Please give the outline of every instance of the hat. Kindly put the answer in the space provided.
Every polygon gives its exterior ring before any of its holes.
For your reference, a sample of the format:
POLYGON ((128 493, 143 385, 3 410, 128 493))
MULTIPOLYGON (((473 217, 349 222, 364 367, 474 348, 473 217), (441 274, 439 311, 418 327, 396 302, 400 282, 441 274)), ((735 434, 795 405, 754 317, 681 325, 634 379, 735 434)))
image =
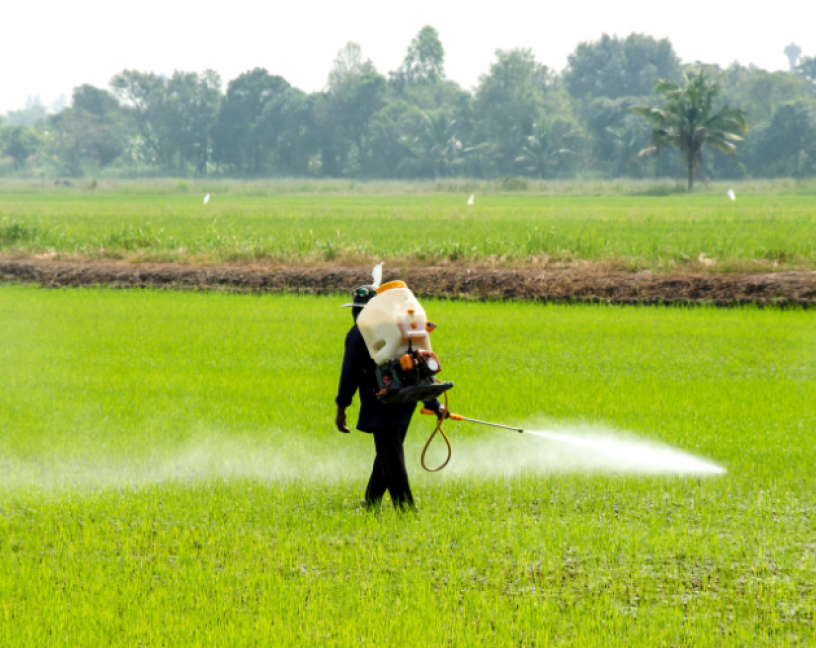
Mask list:
POLYGON ((344 304, 340 307, 346 307, 363 308, 377 293, 377 289, 372 285, 363 285, 353 290, 351 294, 354 302, 344 304))

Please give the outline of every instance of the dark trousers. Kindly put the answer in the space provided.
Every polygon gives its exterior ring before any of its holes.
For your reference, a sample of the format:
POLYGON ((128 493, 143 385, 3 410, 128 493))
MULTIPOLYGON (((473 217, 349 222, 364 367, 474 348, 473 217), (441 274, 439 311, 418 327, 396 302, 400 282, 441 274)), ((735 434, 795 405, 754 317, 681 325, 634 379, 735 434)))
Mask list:
POLYGON ((373 434, 377 454, 374 463, 373 470, 366 491, 365 499, 369 506, 376 506, 380 504, 387 489, 390 495, 395 508, 415 508, 414 502, 408 479, 405 463, 403 445, 408 430, 407 426, 390 426, 375 428, 373 434))

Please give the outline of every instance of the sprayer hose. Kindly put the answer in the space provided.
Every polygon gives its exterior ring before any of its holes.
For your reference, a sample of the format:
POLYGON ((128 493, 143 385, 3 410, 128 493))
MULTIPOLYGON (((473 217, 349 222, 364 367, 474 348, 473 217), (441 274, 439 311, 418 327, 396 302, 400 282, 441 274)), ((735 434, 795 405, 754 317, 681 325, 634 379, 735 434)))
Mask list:
MULTIPOLYGON (((450 461, 452 454, 452 449, 450 441, 442 427, 443 418, 437 418, 436 426, 425 445, 421 455, 421 464, 424 470, 431 473, 441 471, 450 461), (447 456, 444 462, 436 468, 430 468, 426 465, 425 460, 426 453, 431 443, 437 432, 441 433, 444 440, 447 446, 447 456)), ((448 413, 448 395, 446 391, 444 394, 445 400, 445 412, 448 413)))

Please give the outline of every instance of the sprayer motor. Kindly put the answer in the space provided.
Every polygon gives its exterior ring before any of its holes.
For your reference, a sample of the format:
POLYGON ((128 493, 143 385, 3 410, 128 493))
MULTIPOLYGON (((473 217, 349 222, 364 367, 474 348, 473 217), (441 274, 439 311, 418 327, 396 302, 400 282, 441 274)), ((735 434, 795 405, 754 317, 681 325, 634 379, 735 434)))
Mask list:
POLYGON ((422 349, 412 349, 409 343, 409 350, 398 358, 386 362, 376 368, 377 389, 376 396, 385 404, 396 403, 425 402, 436 398, 453 387, 453 382, 441 382, 435 377, 441 370, 441 365, 435 353, 422 349))

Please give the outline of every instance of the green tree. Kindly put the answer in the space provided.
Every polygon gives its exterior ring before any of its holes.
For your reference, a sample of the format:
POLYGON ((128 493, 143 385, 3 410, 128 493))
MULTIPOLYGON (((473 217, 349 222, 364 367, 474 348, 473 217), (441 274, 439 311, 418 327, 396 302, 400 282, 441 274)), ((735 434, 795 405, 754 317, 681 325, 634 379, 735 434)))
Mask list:
POLYGON ((335 92, 351 77, 359 76, 365 73, 375 71, 372 61, 363 59, 362 51, 360 45, 354 42, 348 42, 338 53, 333 61, 333 65, 328 78, 328 91, 335 92))
POLYGON ((420 86, 433 85, 445 80, 444 61, 445 54, 437 30, 430 26, 424 26, 412 41, 402 64, 398 70, 390 73, 390 82, 398 91, 402 91, 406 86, 420 86))
POLYGON ((22 126, 26 128, 32 128, 47 118, 47 110, 39 96, 29 97, 23 110, 9 111, 6 115, 5 120, 6 126, 22 126))
POLYGON ((644 161, 637 158, 638 152, 648 144, 651 132, 649 125, 631 112, 629 108, 640 103, 641 98, 627 97, 613 99, 599 97, 590 101, 585 112, 587 132, 590 140, 592 163, 596 169, 607 175, 614 177, 625 176, 641 176, 645 174, 644 161))
POLYGON ((112 78, 110 84, 113 91, 120 101, 133 111, 134 119, 142 139, 152 153, 152 160, 165 168, 170 165, 171 151, 164 135, 162 115, 166 98, 166 79, 153 73, 143 73, 136 70, 125 70, 112 78))
POLYGON ((214 72, 209 70, 201 74, 175 71, 171 79, 152 73, 143 73, 133 70, 125 70, 112 79, 111 87, 121 102, 132 110, 133 117, 142 138, 153 154, 153 161, 165 169, 176 168, 183 172, 189 163, 200 173, 205 173, 210 149, 209 140, 220 98, 220 77, 214 72))
POLYGON ((323 174, 351 174, 364 165, 365 160, 371 153, 367 141, 368 129, 374 116, 385 105, 386 79, 377 73, 371 61, 363 60, 359 45, 351 42, 339 52, 329 77, 329 90, 318 108, 317 118, 322 132, 323 174))
POLYGON ((410 170, 416 175, 428 177, 444 177, 453 175, 462 167, 465 156, 473 152, 476 148, 466 148, 457 136, 456 129, 456 121, 443 111, 423 113, 419 133, 413 137, 405 137, 403 140, 413 155, 403 160, 402 169, 410 170))
POLYGON ((704 70, 685 70, 680 84, 659 79, 655 87, 654 93, 664 96, 662 107, 634 106, 629 109, 646 119, 653 127, 650 146, 643 149, 639 155, 658 153, 670 145, 679 148, 688 174, 688 191, 692 192, 695 175, 700 174, 703 166, 703 147, 708 146, 727 154, 732 154, 737 150, 734 142, 744 140, 738 133, 747 133, 748 125, 744 111, 726 106, 716 111, 715 102, 721 89, 718 81, 709 81, 704 70))
POLYGON ((275 151, 276 165, 281 172, 293 175, 306 175, 312 171, 309 167, 310 160, 318 147, 318 135, 313 110, 314 98, 295 88, 289 88, 266 106, 263 119, 275 122, 267 124, 275 135, 275 151))
POLYGON ((811 92, 816 93, 816 57, 806 57, 801 59, 800 63, 796 66, 796 73, 801 77, 805 79, 809 84, 811 92))
POLYGON ((226 95, 221 105, 214 130, 214 155, 217 161, 254 174, 259 174, 265 169, 277 144, 280 128, 281 96, 287 93, 291 87, 287 81, 280 76, 272 75, 262 67, 240 75, 229 83, 226 95))
POLYGON ((769 123, 757 133, 755 150, 761 164, 762 175, 788 176, 801 177, 812 172, 816 159, 816 120, 811 102, 802 101, 784 105, 777 109, 769 123))
POLYGON ((97 88, 91 85, 86 84, 74 88, 72 94, 72 107, 97 116, 108 122, 114 121, 122 115, 122 108, 117 98, 107 91, 103 89, 97 88))
POLYGON ((752 67, 742 67, 734 64, 721 75, 722 96, 730 105, 741 109, 745 112, 750 124, 754 125, 770 121, 777 108, 784 104, 809 96, 809 88, 806 80, 796 75, 785 72, 772 72, 752 67))
POLYGON ((87 163, 102 166, 109 165, 124 153, 127 140, 133 129, 131 120, 116 98, 106 91, 89 85, 82 85, 73 90, 72 106, 50 116, 48 122, 51 133, 49 148, 63 166, 66 173, 76 176, 81 175, 83 165, 87 163))
POLYGON ((628 96, 644 96, 649 95, 657 79, 679 80, 681 70, 680 61, 668 39, 657 40, 649 36, 633 33, 624 40, 604 34, 597 42, 579 44, 575 51, 568 56, 568 65, 562 76, 563 82, 572 96, 577 98, 594 97, 618 98, 628 96))
POLYGON ((575 151, 565 146, 565 142, 577 135, 568 129, 570 124, 556 123, 536 123, 533 127, 533 132, 524 139, 519 155, 515 159, 516 164, 527 174, 542 178, 550 177, 574 155, 575 151))
POLYGON ((201 74, 176 71, 167 83, 167 96, 164 114, 166 136, 169 140, 168 145, 177 157, 179 169, 183 169, 186 164, 191 164, 199 175, 206 175, 211 152, 211 136, 221 99, 221 77, 210 69, 201 74))
POLYGON ((406 133, 414 133, 420 129, 416 126, 424 118, 421 110, 401 99, 396 99, 385 104, 372 118, 368 126, 367 133, 369 154, 364 161, 365 165, 362 170, 368 177, 399 177, 405 168, 404 160, 412 154, 406 143, 406 133))
POLYGON ((3 156, 12 158, 16 169, 22 168, 26 162, 38 149, 40 141, 36 133, 31 129, 19 125, 8 127, 2 129, 2 141, 0 141, 0 152, 3 156))
POLYGON ((535 122, 544 105, 544 94, 550 82, 550 78, 547 68, 537 62, 528 48, 508 51, 496 50, 497 59, 491 66, 489 73, 481 77, 474 101, 474 111, 478 124, 476 137, 483 146, 483 153, 493 160, 501 174, 513 174, 518 153, 528 136, 532 135, 535 122))

